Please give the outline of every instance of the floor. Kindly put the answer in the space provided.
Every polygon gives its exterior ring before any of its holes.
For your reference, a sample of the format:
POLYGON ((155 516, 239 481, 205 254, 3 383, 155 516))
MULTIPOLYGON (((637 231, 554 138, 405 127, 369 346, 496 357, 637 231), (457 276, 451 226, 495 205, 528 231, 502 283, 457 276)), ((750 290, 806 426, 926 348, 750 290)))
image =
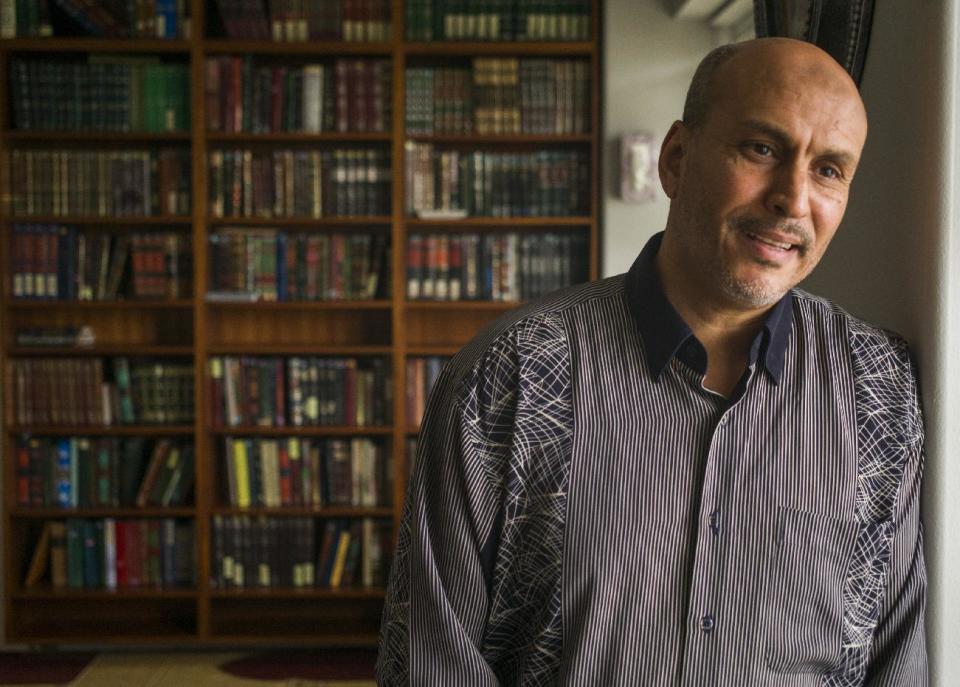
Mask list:
MULTIPOLYGON (((376 687, 373 681, 319 681, 294 678, 274 681, 239 678, 220 671, 216 666, 244 655, 239 653, 117 653, 98 655, 73 682, 68 683, 70 687, 311 687, 376 687)), ((34 687, 64 687, 61 685, 34 685, 34 687)), ((1 683, 0 687, 13 687, 13 683, 1 683)))

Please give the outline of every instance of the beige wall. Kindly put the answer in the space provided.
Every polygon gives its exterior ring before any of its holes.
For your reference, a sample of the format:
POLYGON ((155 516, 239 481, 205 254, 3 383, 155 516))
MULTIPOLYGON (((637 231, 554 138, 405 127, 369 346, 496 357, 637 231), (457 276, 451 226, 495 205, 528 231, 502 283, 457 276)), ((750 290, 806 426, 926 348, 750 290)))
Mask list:
POLYGON ((927 428, 924 504, 927 567, 929 572, 928 631, 932 685, 960 686, 960 589, 955 580, 960 571, 960 424, 960 278, 960 246, 956 238, 960 222, 957 133, 960 128, 958 101, 958 10, 954 0, 930 0, 920 3, 878 2, 862 87, 871 127, 845 220, 824 261, 806 285, 873 322, 901 332, 910 343, 919 365, 927 428))
POLYGON ((601 273, 606 276, 626 271, 649 236, 664 228, 667 212, 667 201, 659 190, 656 201, 641 204, 625 203, 619 199, 619 136, 632 132, 647 131, 653 134, 659 151, 659 144, 672 122, 680 117, 686 88, 698 62, 716 44, 713 32, 701 22, 673 20, 659 0, 612 0, 604 3, 604 68, 605 76, 603 105, 604 137, 604 199, 603 208, 604 236, 601 257, 601 273))

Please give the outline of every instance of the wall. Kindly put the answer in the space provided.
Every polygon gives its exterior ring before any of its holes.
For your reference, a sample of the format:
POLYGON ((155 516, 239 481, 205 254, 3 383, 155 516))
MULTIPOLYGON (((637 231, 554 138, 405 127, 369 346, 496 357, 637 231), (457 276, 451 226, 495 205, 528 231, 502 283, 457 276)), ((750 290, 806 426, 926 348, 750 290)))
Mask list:
POLYGON ((960 521, 960 423, 957 419, 960 408, 960 280, 950 274, 960 268, 960 245, 952 236, 958 220, 957 135, 960 119, 956 98, 958 53, 957 46, 958 11, 951 0, 936 0, 919 3, 878 2, 862 87, 871 129, 845 221, 820 267, 804 286, 832 298, 862 317, 901 332, 911 343, 920 369, 927 428, 927 457, 924 495, 927 565, 931 582, 928 603, 928 633, 933 685, 960 685, 960 590, 953 581, 960 568, 960 539, 953 524, 960 521))
POLYGON ((659 0, 612 0, 604 3, 604 94, 602 112, 604 123, 604 198, 603 209, 604 235, 600 269, 605 276, 626 271, 649 236, 664 228, 667 215, 667 199, 659 192, 655 201, 642 204, 625 203, 618 198, 619 172, 619 136, 641 130, 653 133, 658 153, 660 142, 674 120, 680 117, 687 86, 700 59, 716 44, 713 32, 702 22, 673 20, 659 0))

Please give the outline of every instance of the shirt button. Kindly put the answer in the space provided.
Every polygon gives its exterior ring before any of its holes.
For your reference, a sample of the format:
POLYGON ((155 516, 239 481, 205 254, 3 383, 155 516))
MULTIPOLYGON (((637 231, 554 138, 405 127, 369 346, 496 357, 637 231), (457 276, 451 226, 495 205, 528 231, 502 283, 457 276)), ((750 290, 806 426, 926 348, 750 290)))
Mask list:
POLYGON ((724 415, 719 419, 719 424, 722 426, 727 424, 728 419, 726 415, 724 415))
POLYGON ((719 534, 720 524, 720 513, 719 508, 710 514, 709 518, 709 522, 712 533, 716 536, 719 534))
POLYGON ((712 631, 715 627, 715 620, 713 616, 709 614, 703 616, 700 620, 700 628, 704 633, 708 633, 712 631))

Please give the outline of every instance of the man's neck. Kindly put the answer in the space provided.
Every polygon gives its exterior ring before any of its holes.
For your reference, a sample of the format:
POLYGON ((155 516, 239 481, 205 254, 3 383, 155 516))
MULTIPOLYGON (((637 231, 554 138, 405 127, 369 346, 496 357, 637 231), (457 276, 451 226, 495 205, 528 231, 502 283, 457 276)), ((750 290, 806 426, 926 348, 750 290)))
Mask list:
POLYGON ((680 270, 664 259, 662 253, 657 256, 655 264, 665 296, 707 352, 707 368, 703 383, 705 388, 728 397, 737 384, 748 364, 750 347, 772 305, 755 310, 742 310, 724 302, 715 294, 704 295, 703 290, 698 288, 695 276, 680 274, 680 270))

